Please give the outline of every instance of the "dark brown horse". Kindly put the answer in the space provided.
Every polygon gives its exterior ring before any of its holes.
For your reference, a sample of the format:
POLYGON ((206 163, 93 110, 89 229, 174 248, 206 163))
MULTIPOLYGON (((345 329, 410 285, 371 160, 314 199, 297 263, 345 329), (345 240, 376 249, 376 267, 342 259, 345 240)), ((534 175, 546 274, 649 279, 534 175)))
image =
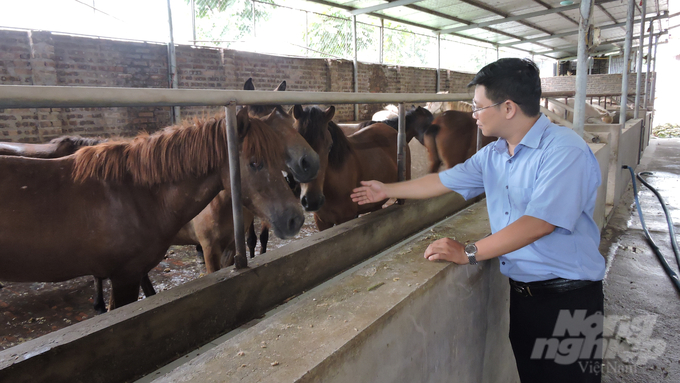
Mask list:
MULTIPOLYGON (((81 149, 73 155, 56 159, 40 159, 0 156, 0 174, 4 175, 0 189, 0 249, 0 279, 19 282, 38 281, 61 281, 84 275, 110 279, 112 283, 110 310, 136 300, 141 280, 162 258, 176 233, 211 201, 224 186, 229 187, 229 172, 224 118, 196 121, 192 124, 170 127, 152 135, 143 134, 128 142, 110 142, 81 149)), ((304 220, 301 210, 281 173, 286 168, 282 160, 284 148, 276 134, 264 122, 249 118, 246 109, 237 115, 244 205, 268 217, 274 228, 286 237, 296 235, 304 220)))
POLYGON ((78 136, 64 136, 53 139, 49 143, 43 144, 9 143, 0 142, 0 155, 20 156, 36 158, 57 158, 66 156, 72 154, 81 147, 95 145, 107 141, 106 139, 98 138, 90 138, 78 136))
MULTIPOLYGON (((476 121, 472 116, 471 112, 448 110, 436 116, 430 127, 425 131, 416 135, 416 139, 427 148, 430 165, 429 171, 433 173, 437 172, 443 163, 445 169, 450 168, 459 163, 461 163, 472 156, 476 151, 477 145, 477 129, 476 121)), ((496 138, 482 136, 481 148, 491 142, 496 140, 496 138)))
MULTIPOLYGON (((432 123, 434 118, 433 114, 425 108, 419 106, 417 107, 414 106, 405 112, 405 125, 406 143, 410 142, 415 137, 419 137, 418 139, 422 142, 421 140, 424 133, 432 123)), ((379 121, 372 120, 350 125, 344 124, 338 124, 346 136, 352 135, 363 128, 378 123, 383 123, 392 127, 398 131, 398 116, 392 116, 394 117, 379 121)))
MULTIPOLYGON (((320 156, 321 168, 315 181, 301 184, 301 203, 306 210, 313 211, 317 229, 323 230, 350 220, 362 214, 381 209, 384 201, 360 206, 352 201, 350 197, 353 188, 359 186, 361 180, 374 179, 384 182, 397 182, 397 132, 390 126, 380 123, 371 125, 347 137, 343 132, 332 120, 336 109, 331 106, 325 112, 317 107, 308 107, 303 109, 301 105, 294 105, 295 127, 320 156)), ((406 178, 410 179, 410 152, 406 145, 406 178)))

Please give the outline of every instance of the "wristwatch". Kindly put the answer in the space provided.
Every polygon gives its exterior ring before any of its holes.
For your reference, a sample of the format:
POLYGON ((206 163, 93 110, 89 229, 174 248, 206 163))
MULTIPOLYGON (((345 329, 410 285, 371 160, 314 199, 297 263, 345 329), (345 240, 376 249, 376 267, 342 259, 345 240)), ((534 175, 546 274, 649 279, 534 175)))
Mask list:
POLYGON ((478 249, 474 243, 473 243, 466 245, 464 249, 469 261, 470 266, 471 265, 475 265, 478 263, 475 257, 477 253, 478 249))

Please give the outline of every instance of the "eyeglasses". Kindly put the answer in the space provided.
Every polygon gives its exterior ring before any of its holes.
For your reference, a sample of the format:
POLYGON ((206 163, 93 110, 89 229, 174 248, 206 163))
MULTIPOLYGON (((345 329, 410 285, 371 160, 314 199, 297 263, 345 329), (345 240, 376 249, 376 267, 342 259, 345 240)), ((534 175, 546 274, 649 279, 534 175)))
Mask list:
POLYGON ((500 105, 501 104, 505 102, 506 101, 502 101, 488 106, 486 107, 478 108, 474 102, 472 104, 472 114, 475 114, 485 109, 500 105))

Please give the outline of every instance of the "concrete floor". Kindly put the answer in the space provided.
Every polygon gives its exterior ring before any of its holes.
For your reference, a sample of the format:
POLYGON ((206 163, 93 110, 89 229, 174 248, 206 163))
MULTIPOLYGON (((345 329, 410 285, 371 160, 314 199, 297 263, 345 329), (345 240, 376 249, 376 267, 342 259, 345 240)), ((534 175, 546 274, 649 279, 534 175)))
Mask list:
MULTIPOLYGON (((680 311, 680 295, 665 273, 644 236, 633 198, 632 186, 630 185, 602 234, 601 253, 608 257, 608 270, 605 279, 605 360, 603 370, 603 382, 680 382, 680 343, 676 338, 680 330, 680 321, 677 316, 680 311)), ((652 175, 643 176, 663 197, 671 214, 675 231, 680 233, 680 139, 652 139, 635 173, 647 171, 652 175)), ((665 216, 659 202, 652 192, 638 181, 639 198, 645 221, 652 237, 675 272, 679 267, 674 258, 665 216)))

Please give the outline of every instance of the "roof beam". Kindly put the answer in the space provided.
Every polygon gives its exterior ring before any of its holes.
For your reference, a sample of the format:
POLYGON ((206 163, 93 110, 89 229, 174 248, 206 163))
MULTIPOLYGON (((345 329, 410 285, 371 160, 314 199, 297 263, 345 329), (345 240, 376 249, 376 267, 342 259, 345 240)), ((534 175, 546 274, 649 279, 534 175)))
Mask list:
MULTIPOLYGON (((525 41, 518 41, 500 44, 497 46, 502 47, 506 47, 521 44, 530 43, 534 43, 538 41, 549 40, 549 39, 560 38, 572 35, 578 34, 578 30, 573 30, 571 31, 555 34, 551 36, 544 36, 536 38, 524 40, 525 41)), ((598 26, 599 29, 603 30, 625 26, 626 22, 620 22, 622 23, 610 24, 602 26, 598 26)), ((634 24, 639 23, 642 19, 634 20, 634 24)))
MULTIPOLYGON (((560 52, 564 52, 573 53, 574 46, 567 46, 565 47, 561 47, 555 48, 549 51, 541 51, 540 54, 546 54, 560 52)), ((620 39, 602 41, 598 47, 600 47, 608 45, 612 45, 626 41, 624 37, 620 39)), ((654 34, 653 36, 660 36, 666 34, 667 30, 654 34)), ((637 39, 639 40, 639 35, 634 35, 633 38, 634 40, 637 39)), ((590 53, 592 54, 600 54, 595 52, 590 53)), ((632 45, 635 47, 640 46, 639 45, 632 45)))
MULTIPOLYGON (((574 20, 568 16, 561 12, 558 12, 558 16, 559 15, 568 21, 578 26, 579 24, 579 22, 574 20)), ((540 0, 533 0, 534 2, 543 6, 547 8, 548 9, 553 9, 554 7, 540 0)))
POLYGON ((562 7, 550 9, 529 13, 507 17, 500 19, 479 23, 476 23, 465 26, 443 29, 437 32, 442 33, 449 33, 458 32, 470 29, 479 28, 492 25, 505 23, 513 21, 535 17, 542 16, 562 11, 566 11, 578 8, 581 4, 574 4, 562 7))
MULTIPOLYGON (((498 15, 505 17, 509 17, 510 15, 494 7, 487 5, 480 1, 476 0, 459 0, 462 2, 498 15)), ((554 33, 539 26, 529 22, 522 20, 518 20, 517 22, 528 27, 532 28, 547 34, 551 35, 554 33)))
POLYGON ((422 1, 423 0, 398 0, 394 1, 369 7, 356 9, 350 11, 350 14, 357 15, 369 13, 386 9, 407 5, 422 1))

